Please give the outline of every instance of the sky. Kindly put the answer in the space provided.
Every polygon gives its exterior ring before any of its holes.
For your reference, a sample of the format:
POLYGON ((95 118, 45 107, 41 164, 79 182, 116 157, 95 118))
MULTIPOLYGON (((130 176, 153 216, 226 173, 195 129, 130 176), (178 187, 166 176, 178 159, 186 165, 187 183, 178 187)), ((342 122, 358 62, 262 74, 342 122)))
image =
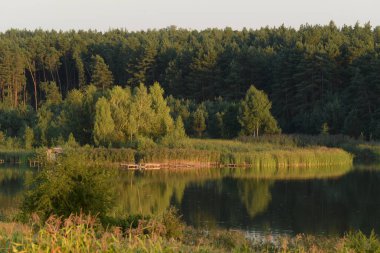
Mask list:
POLYGON ((34 30, 39 28, 46 29, 65 30, 76 29, 106 31, 113 28, 122 28, 130 31, 163 28, 173 25, 178 27, 192 29, 220 28, 229 27, 240 30, 244 27, 254 29, 266 26, 272 27, 284 25, 296 28, 303 24, 328 24, 331 19, 339 26, 345 25, 354 25, 357 21, 361 24, 368 22, 373 26, 380 25, 380 0, 259 0, 116 0, 0 0, 0 32, 13 28, 34 30))

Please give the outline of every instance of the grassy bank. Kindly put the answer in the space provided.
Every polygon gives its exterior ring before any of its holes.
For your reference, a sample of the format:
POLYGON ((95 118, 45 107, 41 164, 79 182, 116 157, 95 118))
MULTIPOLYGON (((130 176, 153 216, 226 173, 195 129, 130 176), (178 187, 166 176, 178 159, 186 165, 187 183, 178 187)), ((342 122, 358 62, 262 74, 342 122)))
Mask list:
MULTIPOLYGON (((256 138, 245 137, 235 140, 197 139, 187 139, 179 141, 174 147, 167 147, 163 145, 153 145, 142 149, 122 148, 97 148, 88 146, 80 147, 64 147, 65 153, 79 153, 90 163, 117 167, 121 162, 132 163, 175 163, 180 162, 217 164, 223 166, 231 164, 243 167, 260 168, 272 168, 307 167, 341 165, 352 164, 353 156, 349 153, 354 153, 357 160, 375 161, 380 158, 380 145, 373 143, 359 143, 345 137, 331 136, 310 136, 276 135, 256 138)), ((0 159, 11 160, 15 157, 23 163, 36 152, 41 157, 46 155, 46 149, 42 148, 35 150, 8 150, 0 151, 0 159)))
POLYGON ((291 147, 297 147, 302 148, 309 147, 322 146, 329 147, 340 148, 348 152, 354 154, 355 162, 362 163, 380 163, 380 143, 375 141, 366 141, 359 139, 354 139, 347 136, 341 135, 303 135, 295 134, 293 135, 283 135, 263 136, 254 138, 250 137, 240 137, 239 140, 246 143, 253 143, 257 145, 269 145, 291 147))
POLYGON ((378 252, 380 248, 380 242, 375 233, 367 236, 360 232, 349 233, 342 237, 318 237, 303 235, 292 237, 274 237, 270 236, 248 239, 246 234, 238 231, 216 230, 204 231, 185 226, 173 212, 169 212, 161 216, 141 220, 131 219, 125 222, 123 226, 103 226, 95 218, 88 216, 71 216, 64 220, 52 216, 42 225, 36 217, 30 224, 10 223, 0 223, 0 252, 107 252, 378 252))
POLYGON ((86 159, 93 162, 118 165, 119 162, 138 163, 169 163, 180 162, 203 163, 218 164, 222 166, 233 164, 243 167, 260 168, 274 168, 307 167, 338 165, 348 165, 352 164, 353 157, 347 152, 337 148, 329 148, 316 146, 302 147, 269 143, 257 143, 235 140, 189 139, 181 143, 175 148, 170 148, 159 146, 143 149, 145 150, 123 149, 113 149, 84 147, 72 149, 67 149, 68 153, 73 152, 83 154, 86 159))
POLYGON ((301 167, 328 165, 348 164, 352 163, 352 156, 348 153, 342 150, 334 148, 314 147, 308 147, 302 148, 291 146, 286 146, 269 143, 260 143, 246 142, 234 140, 190 139, 183 143, 181 148, 172 149, 162 148, 151 149, 143 151, 141 157, 147 162, 166 162, 176 160, 181 160, 205 162, 218 163, 224 165, 230 164, 247 165, 250 167, 263 168, 301 167))

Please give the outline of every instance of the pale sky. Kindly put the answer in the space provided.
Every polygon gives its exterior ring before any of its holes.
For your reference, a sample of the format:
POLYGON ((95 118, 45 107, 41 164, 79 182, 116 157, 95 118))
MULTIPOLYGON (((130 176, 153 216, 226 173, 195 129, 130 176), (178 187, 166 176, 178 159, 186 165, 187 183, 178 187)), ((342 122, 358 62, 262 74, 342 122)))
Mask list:
POLYGON ((194 29, 203 29, 213 27, 223 28, 228 26, 234 29, 251 28, 259 28, 265 26, 278 26, 283 25, 297 28, 302 24, 328 24, 331 19, 340 27, 344 24, 354 25, 357 21, 362 24, 370 21, 373 26, 380 25, 380 0, 236 0, 0 0, 0 32, 12 28, 25 29, 34 29, 38 28, 59 30, 80 29, 94 29, 106 31, 110 28, 124 28, 128 30, 145 30, 149 28, 162 28, 174 25, 178 27, 194 29))

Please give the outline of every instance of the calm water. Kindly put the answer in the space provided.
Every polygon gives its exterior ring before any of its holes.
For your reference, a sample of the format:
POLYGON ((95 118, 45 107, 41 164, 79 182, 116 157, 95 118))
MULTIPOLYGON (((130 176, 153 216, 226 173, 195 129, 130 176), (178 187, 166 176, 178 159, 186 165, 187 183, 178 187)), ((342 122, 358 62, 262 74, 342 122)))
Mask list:
MULTIPOLYGON (((120 173, 116 186, 117 202, 113 211, 114 216, 129 213, 155 214, 163 211, 172 205, 178 208, 186 223, 196 227, 211 228, 218 227, 244 230, 254 234, 287 234, 291 235, 302 233, 333 235, 341 234, 352 229, 368 232, 373 229, 380 234, 380 167, 376 172, 376 167, 371 169, 367 168, 342 168, 336 169, 330 168, 317 173, 297 170, 292 170, 285 173, 242 170, 224 170, 212 169, 181 172, 166 171, 144 172, 146 173, 128 172, 120 173)), ((1 167, 0 172, 0 214, 10 212, 21 202, 25 179, 32 176, 32 171, 21 168, 9 168, 1 167)))

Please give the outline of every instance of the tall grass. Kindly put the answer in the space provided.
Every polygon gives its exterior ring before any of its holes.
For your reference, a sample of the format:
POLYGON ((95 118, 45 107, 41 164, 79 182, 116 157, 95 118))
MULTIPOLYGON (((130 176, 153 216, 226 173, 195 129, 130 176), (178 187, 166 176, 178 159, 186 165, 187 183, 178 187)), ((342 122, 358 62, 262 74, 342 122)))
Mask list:
POLYGON ((367 236, 360 232, 351 232, 342 237, 332 237, 305 235, 274 237, 270 236, 252 239, 247 239, 244 233, 237 231, 215 230, 205 231, 199 230, 176 223, 178 219, 172 216, 168 220, 164 218, 154 218, 147 220, 140 220, 137 225, 124 231, 118 227, 102 227, 94 217, 81 215, 75 216, 73 215, 64 220, 51 216, 43 226, 25 225, 17 223, 0 223, 0 252, 28 252, 32 253, 47 252, 167 252, 279 252, 283 253, 294 252, 380 252, 380 242, 378 236, 373 232, 367 236), (170 230, 173 225, 180 225, 179 228, 175 227, 175 231, 170 230), (178 231, 180 236, 174 232, 178 231))
POLYGON ((135 155, 136 151, 132 149, 124 148, 101 148, 85 147, 81 147, 79 148, 69 149, 66 151, 71 152, 75 152, 75 153, 83 155, 85 159, 92 160, 90 161, 107 162, 113 163, 122 162, 129 162, 133 163, 135 160, 135 155))
POLYGON ((275 144, 266 142, 260 142, 258 143, 249 141, 229 140, 188 139, 182 148, 167 148, 161 146, 142 150, 98 148, 84 147, 68 149, 64 152, 73 152, 82 154, 84 158, 91 162, 102 163, 108 166, 122 162, 135 163, 166 163, 181 162, 205 164, 218 164, 222 166, 232 164, 244 167, 271 168, 304 167, 335 165, 344 165, 351 164, 353 157, 348 153, 340 149, 335 148, 315 147, 308 147, 302 148, 290 145, 275 144))
POLYGON ((146 150, 138 152, 139 158, 137 161, 143 160, 147 162, 191 161, 215 163, 222 165, 235 164, 239 166, 265 168, 284 168, 292 166, 303 167, 351 164, 353 159, 352 155, 338 148, 314 147, 308 147, 302 148, 289 145, 284 146, 279 144, 245 142, 241 141, 223 140, 191 139, 187 141, 185 148, 178 149, 159 148, 146 150))
MULTIPOLYGON (((361 157, 365 154, 371 154, 380 158, 380 145, 370 144, 361 144, 353 147, 354 141, 343 136, 319 137, 295 135, 276 135, 274 136, 264 136, 256 138, 250 137, 241 137, 236 140, 192 139, 187 139, 175 148, 170 148, 162 146, 157 146, 138 150, 127 148, 96 148, 88 146, 73 148, 65 147, 65 153, 75 152, 81 154, 90 163, 102 164, 106 166, 118 166, 120 162, 135 163, 160 163, 181 162, 218 164, 222 165, 235 164, 245 167, 276 168, 284 168, 292 166, 301 167, 351 164, 354 158, 346 151, 332 147, 340 145, 349 145, 346 150, 356 150, 355 153, 365 153, 361 157), (331 148, 322 147, 323 145, 331 147, 331 148)), ((35 152, 40 156, 46 156, 46 149, 42 149, 38 151, 8 151, 0 152, 0 157, 13 156, 18 156, 25 160, 35 152)))
POLYGON ((125 231, 117 227, 102 227, 93 216, 73 215, 65 220, 52 216, 35 232, 36 224, 29 226, 14 223, 6 224, 0 224, 0 252, 73 252, 170 252, 229 252, 233 251, 240 252, 240 249, 246 249, 247 253, 250 246, 247 239, 240 233, 234 232, 221 232, 201 237, 201 234, 197 234, 189 227, 185 233, 185 227, 180 220, 169 212, 161 217, 154 217, 148 220, 140 220, 136 227, 131 227, 125 231))
POLYGON ((330 147, 341 148, 348 152, 352 153, 355 157, 355 161, 363 163, 363 162, 367 163, 380 162, 380 143, 375 141, 366 141, 359 139, 354 139, 350 137, 342 135, 306 135, 297 134, 293 135, 275 135, 255 137, 239 137, 238 140, 246 143, 261 144, 269 144, 278 145, 290 147, 306 147, 321 146, 330 147))
POLYGON ((220 164, 236 164, 251 167, 267 168, 274 167, 278 168, 295 167, 309 167, 316 166, 337 165, 352 164, 352 156, 348 153, 340 149, 324 148, 302 148, 304 149, 284 150, 273 150, 263 151, 224 153, 221 157, 220 164))
POLYGON ((168 149, 170 148, 157 148, 153 149, 149 149, 142 151, 138 151, 136 161, 141 163, 142 162, 160 162, 164 163, 171 162, 181 161, 205 163, 215 163, 219 162, 220 158, 220 152, 211 150, 202 150, 182 148, 168 149))

